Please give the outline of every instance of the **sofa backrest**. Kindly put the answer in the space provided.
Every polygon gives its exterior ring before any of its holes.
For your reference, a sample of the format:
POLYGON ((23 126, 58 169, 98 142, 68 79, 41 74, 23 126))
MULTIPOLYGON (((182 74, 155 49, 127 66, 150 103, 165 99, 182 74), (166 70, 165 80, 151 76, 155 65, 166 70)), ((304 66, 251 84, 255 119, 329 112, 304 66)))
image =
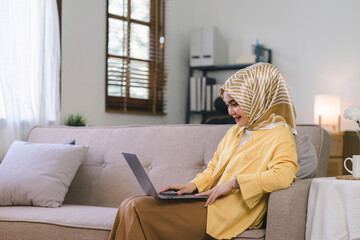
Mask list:
MULTIPOLYGON (((233 125, 155 125, 153 126, 92 127, 36 127, 31 130, 28 141, 42 143, 64 143, 76 139, 76 144, 89 146, 89 150, 72 183, 66 196, 64 203, 69 204, 92 205, 97 206, 118 207, 125 198, 134 195, 144 194, 120 152, 131 152, 137 155, 152 181, 157 189, 166 184, 173 184, 186 183, 195 177, 197 173, 205 169, 216 150, 218 144, 226 132, 233 125)), ((298 126, 298 134, 308 134, 318 154, 319 161, 316 176, 325 176, 326 172, 328 157, 323 151, 326 147, 326 132, 319 126, 298 126)))

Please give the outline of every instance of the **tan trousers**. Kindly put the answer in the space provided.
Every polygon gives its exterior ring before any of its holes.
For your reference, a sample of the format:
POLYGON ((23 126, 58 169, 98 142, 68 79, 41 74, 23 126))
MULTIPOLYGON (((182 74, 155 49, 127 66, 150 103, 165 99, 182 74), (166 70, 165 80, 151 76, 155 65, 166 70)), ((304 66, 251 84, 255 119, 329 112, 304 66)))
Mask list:
POLYGON ((130 197, 123 201, 118 211, 109 239, 112 240, 170 240, 174 239, 179 240, 200 240, 209 239, 206 235, 206 218, 207 210, 204 206, 205 202, 198 200, 157 200, 152 197, 146 196, 140 196, 136 197, 130 197))

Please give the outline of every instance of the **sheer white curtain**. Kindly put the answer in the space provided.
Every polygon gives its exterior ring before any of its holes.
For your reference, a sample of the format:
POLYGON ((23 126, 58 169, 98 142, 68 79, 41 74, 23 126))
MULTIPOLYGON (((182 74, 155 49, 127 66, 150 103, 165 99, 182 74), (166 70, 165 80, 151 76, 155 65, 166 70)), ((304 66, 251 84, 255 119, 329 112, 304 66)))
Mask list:
POLYGON ((60 53, 60 44, 58 14, 56 0, 0 0, 0 162, 11 144, 15 139, 22 140, 26 140, 29 130, 35 125, 46 125, 58 123, 59 119, 60 100, 59 85, 60 53))

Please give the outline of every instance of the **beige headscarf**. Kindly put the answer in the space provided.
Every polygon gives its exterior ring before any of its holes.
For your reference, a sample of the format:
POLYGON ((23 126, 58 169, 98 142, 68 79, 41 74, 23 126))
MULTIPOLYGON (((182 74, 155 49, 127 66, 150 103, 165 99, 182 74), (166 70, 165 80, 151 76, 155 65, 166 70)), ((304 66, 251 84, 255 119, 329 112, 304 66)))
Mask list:
POLYGON ((249 119, 245 128, 249 130, 257 130, 265 127, 269 125, 284 125, 292 130, 296 134, 296 126, 295 122, 296 116, 295 110, 292 102, 287 84, 285 79, 281 72, 274 66, 268 63, 258 63, 240 70, 230 77, 220 89, 220 92, 222 99, 224 91, 229 93, 245 112, 249 119))

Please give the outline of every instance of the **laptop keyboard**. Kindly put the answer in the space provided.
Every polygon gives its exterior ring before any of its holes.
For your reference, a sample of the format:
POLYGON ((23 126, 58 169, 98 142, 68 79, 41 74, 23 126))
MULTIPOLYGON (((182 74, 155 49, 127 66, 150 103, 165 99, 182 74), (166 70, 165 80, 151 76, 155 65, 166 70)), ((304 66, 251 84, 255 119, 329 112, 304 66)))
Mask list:
MULTIPOLYGON (((174 191, 170 190, 171 191, 166 191, 160 194, 170 196, 174 195, 178 195, 177 192, 178 191, 174 191)), ((191 194, 181 194, 184 195, 193 195, 191 194)))

